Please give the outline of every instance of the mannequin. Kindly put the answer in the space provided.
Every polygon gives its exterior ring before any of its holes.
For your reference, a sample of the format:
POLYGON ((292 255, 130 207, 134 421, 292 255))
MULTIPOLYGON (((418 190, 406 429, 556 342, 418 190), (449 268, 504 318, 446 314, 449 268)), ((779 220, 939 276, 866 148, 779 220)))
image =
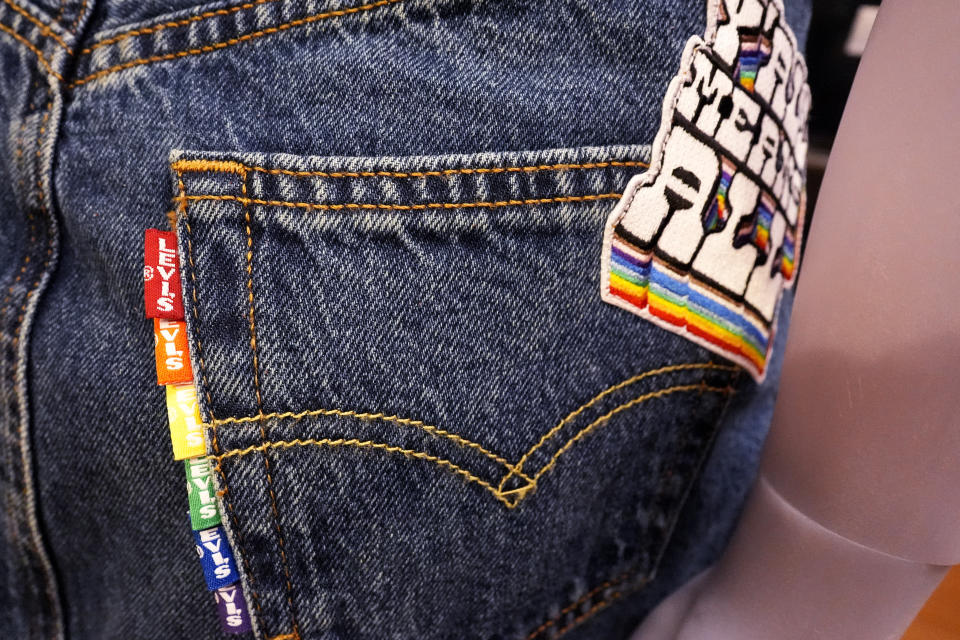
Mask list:
POLYGON ((720 562, 662 603, 635 634, 634 640, 777 640, 810 639, 876 640, 899 637, 951 565, 960 563, 960 301, 960 57, 955 43, 960 27, 960 5, 954 0, 933 0, 919 4, 903 0, 885 0, 853 86, 827 170, 800 277, 773 426, 764 451, 760 474, 732 542, 720 562))

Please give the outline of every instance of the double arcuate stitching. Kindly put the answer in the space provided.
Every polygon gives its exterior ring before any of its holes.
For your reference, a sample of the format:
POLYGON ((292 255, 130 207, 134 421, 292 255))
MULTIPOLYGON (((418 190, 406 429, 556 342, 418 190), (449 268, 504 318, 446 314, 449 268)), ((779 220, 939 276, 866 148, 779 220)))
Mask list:
MULTIPOLYGON (((702 379, 691 384, 670 384, 636 395, 606 411, 563 439, 557 435, 575 426, 579 417, 612 394, 650 377, 682 371, 704 370, 734 371, 734 367, 707 362, 672 365, 646 371, 605 389, 552 426, 515 464, 480 444, 445 429, 411 418, 345 409, 318 409, 294 413, 264 413, 261 393, 254 279, 254 254, 251 206, 287 206, 308 209, 385 209, 396 210, 543 205, 564 202, 577 202, 619 197, 619 194, 589 194, 515 200, 492 200, 468 202, 436 202, 418 204, 360 203, 330 204, 277 201, 254 198, 247 192, 250 172, 298 177, 339 178, 379 178, 417 179, 477 174, 520 173, 647 166, 640 161, 614 161, 534 165, 511 167, 473 167, 418 171, 295 171, 254 166, 228 161, 180 160, 172 165, 178 176, 178 209, 184 217, 191 277, 194 320, 199 321, 192 230, 187 210, 189 202, 205 199, 232 200, 241 205, 246 243, 245 253, 247 304, 257 415, 215 418, 199 335, 195 333, 202 380, 209 410, 214 460, 234 529, 239 529, 230 499, 230 490, 222 466, 223 460, 258 453, 263 455, 272 510, 286 586, 292 633, 274 636, 272 640, 300 637, 292 599, 292 584, 284 546, 284 538, 273 488, 269 451, 299 447, 338 448, 350 447, 389 454, 399 454, 409 459, 430 462, 484 488, 509 509, 515 507, 535 490, 537 483, 575 444, 618 415, 651 400, 679 393, 715 393, 730 395, 731 387, 708 384, 702 379), (498 479, 488 480, 449 460, 427 452, 376 441, 346 438, 318 438, 272 441, 267 438, 267 420, 297 420, 320 415, 390 423, 417 429, 488 458, 504 469, 498 479), (241 179, 240 196, 212 196, 187 194, 183 181, 183 172, 209 172, 236 173, 241 179), (221 452, 217 432, 222 426, 250 422, 260 425, 260 444, 221 452), (523 469, 539 454, 544 457, 533 471, 523 469)), ((559 617, 544 624, 528 636, 534 638, 549 630, 556 638, 626 593, 626 588, 614 588, 629 579, 627 575, 589 592, 571 607, 576 608, 600 593, 604 596, 588 610, 562 626, 559 617)), ((253 581, 242 540, 237 536, 243 562, 252 586, 253 581)), ((251 594, 260 614, 259 596, 251 594)))
POLYGON ((407 458, 427 461, 453 472, 485 489, 508 508, 513 508, 534 491, 540 478, 554 468, 560 458, 582 439, 607 423, 615 416, 655 398, 661 398, 677 393, 716 393, 726 395, 732 393, 732 387, 709 385, 702 380, 692 384, 672 385, 638 395, 617 405, 593 420, 563 441, 553 454, 532 473, 523 472, 524 464, 566 427, 574 424, 577 417, 610 394, 651 376, 686 370, 709 370, 732 371, 733 367, 711 363, 694 363, 653 369, 611 386, 572 412, 552 428, 514 464, 477 443, 450 432, 417 420, 379 413, 367 413, 338 409, 322 409, 293 413, 262 414, 251 417, 233 417, 214 420, 213 426, 269 420, 294 420, 322 416, 332 416, 391 423, 421 429, 436 437, 449 439, 460 446, 475 450, 501 465, 506 471, 497 484, 484 479, 449 460, 418 450, 394 446, 387 443, 349 438, 299 439, 287 441, 267 441, 263 437, 261 444, 227 451, 211 456, 215 462, 274 449, 286 449, 309 446, 331 448, 349 447, 401 454, 407 458), (517 479, 519 486, 512 486, 511 479, 517 479))

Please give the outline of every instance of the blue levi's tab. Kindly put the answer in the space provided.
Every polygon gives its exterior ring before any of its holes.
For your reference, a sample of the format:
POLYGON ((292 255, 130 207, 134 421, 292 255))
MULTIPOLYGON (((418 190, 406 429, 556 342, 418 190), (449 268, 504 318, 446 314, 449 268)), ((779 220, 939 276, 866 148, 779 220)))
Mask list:
POLYGON ((197 551, 202 567, 208 590, 213 591, 230 585, 239 581, 239 576, 231 550, 222 527, 217 526, 211 528, 193 532, 197 551))

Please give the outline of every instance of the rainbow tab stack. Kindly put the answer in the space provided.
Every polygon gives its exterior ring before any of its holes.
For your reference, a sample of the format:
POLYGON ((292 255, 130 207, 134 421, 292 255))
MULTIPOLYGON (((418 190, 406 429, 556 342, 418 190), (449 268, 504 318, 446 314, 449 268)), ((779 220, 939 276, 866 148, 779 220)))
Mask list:
POLYGON ((175 233, 149 229, 145 232, 145 262, 144 271, 146 316, 154 320, 155 358, 158 384, 164 387, 174 459, 184 461, 189 507, 189 520, 208 590, 213 591, 222 627, 227 633, 244 633, 251 630, 250 614, 239 584, 239 573, 223 529, 213 484, 211 463, 207 457, 198 399, 192 373, 184 312, 175 233))

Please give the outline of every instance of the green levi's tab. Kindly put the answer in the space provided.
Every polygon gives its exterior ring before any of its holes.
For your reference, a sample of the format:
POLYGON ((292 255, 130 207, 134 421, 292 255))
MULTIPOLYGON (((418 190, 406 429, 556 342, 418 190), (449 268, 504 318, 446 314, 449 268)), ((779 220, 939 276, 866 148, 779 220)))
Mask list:
POLYGON ((221 521, 213 486, 212 471, 210 461, 205 458, 192 458, 184 461, 187 479, 190 518, 192 530, 196 531, 213 527, 219 525, 221 521))

